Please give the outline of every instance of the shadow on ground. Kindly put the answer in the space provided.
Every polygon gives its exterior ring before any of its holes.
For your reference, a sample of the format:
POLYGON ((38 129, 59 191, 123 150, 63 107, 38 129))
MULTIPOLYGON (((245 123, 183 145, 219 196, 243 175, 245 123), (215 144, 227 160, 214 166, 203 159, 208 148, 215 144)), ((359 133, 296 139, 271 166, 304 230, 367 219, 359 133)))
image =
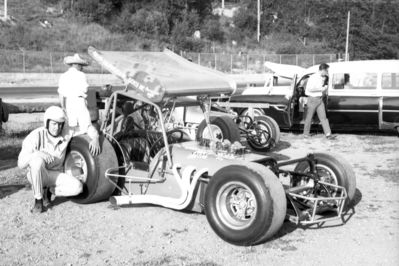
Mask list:
POLYGON ((22 148, 11 145, 7 145, 9 146, 0 147, 0 171, 5 170, 16 167, 17 165, 17 161, 19 153, 21 149, 22 148))
POLYGON ((9 185, 0 185, 0 199, 1 199, 8 196, 13 194, 24 188, 28 188, 26 185, 22 184, 13 184, 9 185))
MULTIPOLYGON (((284 222, 282 226, 275 236, 273 236, 272 240, 280 239, 284 236, 293 232, 299 228, 303 230, 322 230, 323 228, 327 228, 343 226, 356 214, 355 207, 360 202, 362 198, 362 193, 357 188, 355 194, 353 201, 349 204, 347 210, 343 211, 341 219, 338 219, 326 222, 322 222, 310 225, 297 224, 287 219, 284 222)), ((322 214, 326 217, 331 217, 337 213, 334 212, 328 212, 322 214)), ((268 240, 265 242, 259 244, 266 244, 268 240)))

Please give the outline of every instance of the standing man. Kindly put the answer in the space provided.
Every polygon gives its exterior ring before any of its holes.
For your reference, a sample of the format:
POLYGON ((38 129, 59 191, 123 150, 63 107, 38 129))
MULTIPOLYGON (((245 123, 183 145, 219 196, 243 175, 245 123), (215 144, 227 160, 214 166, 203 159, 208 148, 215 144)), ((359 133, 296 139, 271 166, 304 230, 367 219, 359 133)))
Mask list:
POLYGON ((60 76, 58 90, 60 103, 62 108, 66 113, 69 127, 73 128, 77 131, 87 132, 87 127, 91 125, 91 120, 89 111, 87 105, 87 99, 88 86, 86 75, 82 71, 84 66, 88 66, 89 64, 85 59, 81 58, 79 54, 75 54, 72 56, 68 56, 64 58, 64 63, 69 66, 70 66, 68 70, 60 76))
MULTIPOLYGON (((18 167, 28 169, 27 177, 32 186, 35 200, 34 206, 31 210, 32 213, 40 213, 45 211, 43 199, 50 201, 51 195, 60 196, 71 196, 81 194, 83 186, 81 182, 76 178, 63 172, 63 166, 69 141, 76 133, 66 125, 66 118, 63 110, 57 106, 51 106, 45 111, 44 118, 44 126, 34 130, 24 139, 21 151, 18 158, 18 167)), ((92 126, 86 132, 91 139, 98 143, 99 135, 96 129, 92 126)), ((99 154, 100 150, 96 146, 89 145, 90 152, 95 156, 99 154)))
POLYGON ((326 116, 325 107, 323 100, 323 96, 328 88, 328 71, 329 65, 325 63, 319 64, 319 71, 309 77, 306 88, 305 93, 308 97, 307 104, 307 113, 305 118, 304 129, 303 133, 306 137, 310 136, 310 130, 313 116, 316 111, 322 126, 325 136, 329 139, 334 139, 334 137, 331 133, 329 122, 326 116))

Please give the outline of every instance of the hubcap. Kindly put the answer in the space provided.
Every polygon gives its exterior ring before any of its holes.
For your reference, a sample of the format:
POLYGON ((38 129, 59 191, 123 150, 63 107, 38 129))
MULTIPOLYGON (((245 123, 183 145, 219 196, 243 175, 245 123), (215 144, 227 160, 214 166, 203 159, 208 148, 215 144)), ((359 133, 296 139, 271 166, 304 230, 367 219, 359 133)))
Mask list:
POLYGON ((86 183, 88 170, 87 169, 87 164, 83 156, 80 152, 76 151, 72 151, 66 156, 65 163, 65 173, 71 175, 75 177, 84 183, 86 183))
POLYGON ((217 205, 217 212, 223 223, 234 229, 241 229, 250 226, 256 215, 257 206, 255 197, 252 191, 244 184, 240 182, 229 182, 222 186, 217 195, 216 199, 217 205))
MULTIPOLYGON (((211 124, 210 125, 212 132, 213 135, 216 140, 218 140, 223 141, 224 139, 223 133, 221 129, 217 125, 211 124)), ((209 130, 208 126, 206 126, 203 131, 202 136, 203 139, 212 139, 209 130)))

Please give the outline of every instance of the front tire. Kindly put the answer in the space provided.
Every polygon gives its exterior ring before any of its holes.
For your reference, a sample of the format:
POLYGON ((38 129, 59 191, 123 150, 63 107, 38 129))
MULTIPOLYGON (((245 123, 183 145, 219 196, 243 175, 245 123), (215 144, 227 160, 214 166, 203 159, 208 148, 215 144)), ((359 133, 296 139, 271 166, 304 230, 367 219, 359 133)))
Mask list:
POLYGON ((82 135, 73 137, 67 151, 64 167, 65 173, 77 176, 75 172, 80 171, 79 179, 83 182, 83 192, 80 194, 71 198, 74 202, 82 204, 94 203, 99 201, 106 200, 111 196, 115 188, 115 186, 105 178, 105 171, 109 168, 114 168, 118 167, 118 160, 114 149, 109 141, 102 136, 100 137, 101 149, 101 153, 97 156, 94 157, 89 150, 89 146, 90 138, 86 135, 82 135))
MULTIPOLYGON (((347 199, 345 203, 345 210, 353 203, 355 195, 356 187, 356 179, 355 174, 351 166, 344 158, 340 156, 335 154, 323 153, 313 153, 316 161, 316 169, 321 181, 332 184, 342 186, 346 189, 347 195, 347 199)), ((298 163, 294 170, 295 172, 306 173, 310 171, 310 167, 308 161, 303 161, 298 163)))
POLYGON ((257 151, 264 152, 268 151, 277 145, 280 139, 280 129, 276 121, 272 118, 268 116, 263 115, 254 117, 253 123, 247 126, 249 127, 245 130, 249 130, 248 139, 248 143, 251 147, 253 149, 257 151))
POLYGON ((283 187, 274 174, 264 166, 253 163, 245 165, 231 165, 223 168, 216 172, 209 182, 206 192, 205 199, 205 212, 208 222, 219 237, 228 242, 237 245, 252 245, 268 239, 274 235, 280 228, 284 220, 286 213, 286 199, 283 187))

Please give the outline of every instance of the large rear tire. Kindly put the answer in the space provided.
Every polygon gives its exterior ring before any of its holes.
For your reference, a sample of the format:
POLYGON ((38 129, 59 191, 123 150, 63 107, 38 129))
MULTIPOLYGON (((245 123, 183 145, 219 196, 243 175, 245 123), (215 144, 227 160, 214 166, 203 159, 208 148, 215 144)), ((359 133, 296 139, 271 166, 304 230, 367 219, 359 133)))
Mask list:
MULTIPOLYGON (((347 195, 347 199, 345 205, 345 210, 353 203, 355 195, 356 189, 356 177, 352 167, 343 157, 335 154, 325 153, 314 153, 315 158, 316 162, 316 169, 321 181, 332 184, 342 186, 346 189, 347 195)), ((295 172, 306 173, 310 171, 310 167, 308 161, 303 161, 298 163, 294 170, 295 172)))
MULTIPOLYGON (((225 116, 213 116, 209 118, 213 134, 218 140, 222 141, 227 138, 232 144, 236 141, 240 141, 240 132, 238 127, 235 123, 231 117, 225 116)), ((197 130, 196 137, 197 140, 200 141, 203 139, 211 139, 210 137, 209 130, 204 119, 199 125, 197 130)))
POLYGON ((268 239, 274 235, 280 228, 284 220, 286 213, 286 199, 283 187, 274 174, 270 170, 263 166, 252 163, 245 165, 231 165, 223 168, 216 172, 209 182, 205 196, 205 212, 208 222, 219 237, 228 242, 237 245, 252 245, 268 239))
POLYGON ((276 121, 272 118, 268 116, 263 115, 254 117, 254 120, 252 124, 248 125, 248 129, 250 133, 248 134, 248 138, 247 140, 252 149, 262 152, 266 152, 272 149, 279 142, 280 138, 280 129, 276 121), (250 132, 254 132, 253 134, 250 132))
POLYGON ((97 156, 92 155, 89 150, 89 146, 90 138, 86 135, 82 135, 73 137, 67 151, 65 162, 65 172, 76 176, 77 168, 80 175, 80 178, 83 183, 83 192, 80 194, 71 198, 73 202, 84 204, 92 203, 108 199, 112 194, 115 188, 115 186, 105 178, 105 171, 109 168, 114 168, 118 167, 118 160, 114 148, 108 140, 102 136, 100 137, 101 149, 101 153, 97 156))

